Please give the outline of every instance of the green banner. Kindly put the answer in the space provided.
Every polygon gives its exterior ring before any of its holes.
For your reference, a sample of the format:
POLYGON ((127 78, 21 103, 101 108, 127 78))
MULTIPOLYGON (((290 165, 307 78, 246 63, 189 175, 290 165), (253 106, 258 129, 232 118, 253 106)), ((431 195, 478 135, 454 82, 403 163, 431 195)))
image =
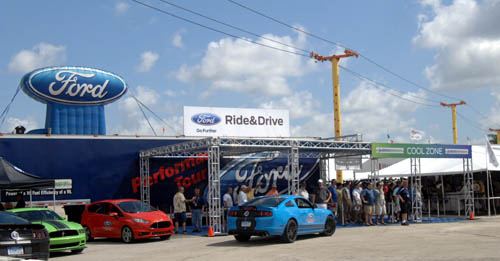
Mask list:
POLYGON ((417 144, 395 143, 371 143, 372 158, 472 158, 471 146, 469 145, 434 144, 417 144))

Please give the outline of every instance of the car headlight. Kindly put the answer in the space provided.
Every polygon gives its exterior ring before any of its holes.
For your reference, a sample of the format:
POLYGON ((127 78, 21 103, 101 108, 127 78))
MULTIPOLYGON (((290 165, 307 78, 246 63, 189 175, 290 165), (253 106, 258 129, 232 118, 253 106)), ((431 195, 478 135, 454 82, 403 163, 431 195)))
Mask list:
POLYGON ((149 221, 139 218, 134 218, 133 221, 137 223, 148 224, 149 222, 149 221))
POLYGON ((85 233, 85 229, 78 229, 78 233, 80 234, 84 234, 85 233))

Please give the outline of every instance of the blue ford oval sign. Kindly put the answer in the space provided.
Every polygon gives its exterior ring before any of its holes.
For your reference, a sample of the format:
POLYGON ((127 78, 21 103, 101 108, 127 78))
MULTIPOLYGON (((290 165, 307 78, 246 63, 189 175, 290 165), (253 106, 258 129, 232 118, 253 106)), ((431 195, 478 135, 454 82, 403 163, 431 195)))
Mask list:
POLYGON ((197 124, 207 126, 214 125, 218 124, 221 120, 221 118, 215 114, 209 113, 198 113, 200 114, 196 114, 191 117, 191 121, 197 124))
POLYGON ((78 105, 93 105, 109 103, 119 98, 126 93, 127 89, 126 84, 122 78, 114 74, 97 69, 81 67, 50 67, 36 70, 25 75, 22 79, 21 86, 26 93, 32 97, 44 103, 49 102, 78 105))

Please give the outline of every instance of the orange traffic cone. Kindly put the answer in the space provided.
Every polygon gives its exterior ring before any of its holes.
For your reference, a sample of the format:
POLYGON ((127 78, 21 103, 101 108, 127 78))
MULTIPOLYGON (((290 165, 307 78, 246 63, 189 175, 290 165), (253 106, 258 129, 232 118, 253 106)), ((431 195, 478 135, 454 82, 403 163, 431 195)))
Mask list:
POLYGON ((208 228, 208 237, 214 237, 214 232, 212 227, 210 225, 208 228))
POLYGON ((474 212, 475 211, 471 211, 470 214, 469 218, 470 220, 474 220, 475 219, 474 212))

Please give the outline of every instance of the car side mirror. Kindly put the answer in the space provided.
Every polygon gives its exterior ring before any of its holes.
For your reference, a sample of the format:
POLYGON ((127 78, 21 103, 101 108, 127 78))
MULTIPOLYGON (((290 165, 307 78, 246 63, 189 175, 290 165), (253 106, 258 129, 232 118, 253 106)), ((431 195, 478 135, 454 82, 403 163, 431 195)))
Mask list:
POLYGON ((111 212, 109 215, 109 216, 117 218, 119 216, 117 212, 111 212))

